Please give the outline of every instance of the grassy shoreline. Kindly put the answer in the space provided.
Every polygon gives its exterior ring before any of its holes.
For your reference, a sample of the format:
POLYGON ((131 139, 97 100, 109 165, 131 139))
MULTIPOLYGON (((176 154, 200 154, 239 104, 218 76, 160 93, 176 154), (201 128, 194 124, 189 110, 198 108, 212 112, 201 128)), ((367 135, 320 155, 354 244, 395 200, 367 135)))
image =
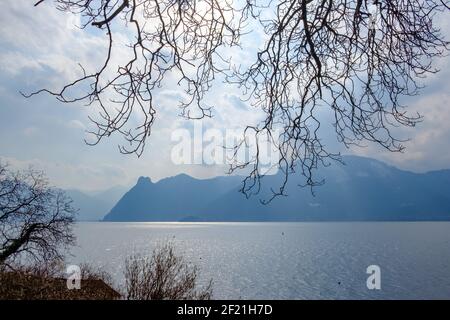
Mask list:
POLYGON ((9 271, 0 273, 0 300, 114 300, 122 298, 122 294, 117 291, 103 279, 90 278, 81 280, 81 285, 80 289, 68 289, 67 282, 65 278, 37 275, 32 273, 19 271, 9 271))

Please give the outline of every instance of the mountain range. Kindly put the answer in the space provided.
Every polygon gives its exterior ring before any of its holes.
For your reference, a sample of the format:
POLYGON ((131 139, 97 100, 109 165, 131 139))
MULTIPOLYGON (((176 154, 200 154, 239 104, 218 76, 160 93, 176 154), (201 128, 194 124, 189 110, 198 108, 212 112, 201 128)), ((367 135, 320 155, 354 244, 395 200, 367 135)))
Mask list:
POLYGON ((90 192, 77 190, 75 189, 65 190, 65 193, 72 199, 74 208, 78 210, 76 218, 79 221, 97 221, 102 220, 107 213, 108 213, 127 191, 127 187, 116 186, 109 189, 100 191, 92 191, 90 192))
POLYGON ((270 197, 269 188, 278 186, 282 177, 281 173, 265 177, 263 181, 264 190, 248 199, 239 191, 243 177, 239 176, 222 176, 209 179, 198 179, 182 174, 153 182, 147 177, 140 177, 135 186, 124 195, 104 218, 105 221, 398 221, 450 220, 450 170, 442 170, 423 173, 415 173, 398 169, 377 160, 354 156, 343 156, 343 164, 337 163, 318 169, 315 173, 317 179, 324 179, 324 184, 314 188, 312 194, 311 189, 297 186, 302 182, 299 175, 295 174, 290 177, 287 187, 287 196, 277 197, 267 205, 260 202, 270 197))

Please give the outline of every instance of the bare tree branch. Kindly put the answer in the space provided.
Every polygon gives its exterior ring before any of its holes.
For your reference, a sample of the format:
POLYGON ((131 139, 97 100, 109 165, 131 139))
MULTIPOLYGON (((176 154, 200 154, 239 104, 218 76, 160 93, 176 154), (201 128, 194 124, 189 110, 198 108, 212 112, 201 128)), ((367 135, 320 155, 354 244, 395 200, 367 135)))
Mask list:
POLYGON ((30 170, 19 172, 12 172, 4 165, 0 163, 0 265, 11 265, 30 260, 45 261, 45 260, 62 259, 64 253, 60 250, 74 243, 74 236, 71 229, 75 212, 71 205, 71 200, 67 198, 63 192, 49 188, 47 180, 41 172, 30 170))
MULTIPOLYGON (((436 15, 448 11, 448 3, 442 0, 280 0, 276 2, 260 0, 233 1, 205 0, 138 0, 126 1, 56 0, 57 9, 81 15, 84 21, 83 28, 91 24, 105 29, 109 43, 104 62, 95 73, 87 73, 56 92, 44 89, 28 95, 44 92, 54 95, 61 102, 83 102, 100 107, 99 119, 91 118, 96 128, 94 145, 115 133, 122 135, 127 143, 119 147, 121 152, 142 154, 159 106, 154 94, 169 73, 178 77, 178 85, 184 88, 187 99, 180 101, 181 115, 192 120, 212 116, 211 107, 203 102, 205 94, 209 91, 218 75, 225 75, 228 85, 238 85, 243 91, 244 100, 265 115, 262 123, 248 125, 244 130, 243 139, 235 145, 234 154, 246 146, 244 139, 250 134, 257 138, 267 136, 280 152, 278 167, 284 174, 283 183, 273 191, 275 196, 284 194, 288 176, 297 172, 304 177, 304 184, 310 187, 323 183, 314 179, 313 172, 319 165, 328 165, 330 160, 340 160, 339 154, 331 152, 323 143, 321 136, 321 118, 317 114, 320 107, 328 117, 333 117, 333 126, 338 140, 347 147, 372 142, 394 152, 403 152, 403 141, 395 136, 392 129, 398 126, 413 127, 423 118, 417 114, 409 114, 401 101, 405 97, 417 95, 422 87, 420 80, 437 71, 432 65, 433 60, 447 53, 449 44, 434 24, 436 15), (239 45, 248 24, 259 24, 267 39, 256 54, 253 65, 229 67, 230 57, 222 56, 226 49, 239 45), (129 48, 132 58, 109 77, 114 34, 111 28, 113 22, 134 33, 134 41, 129 48), (85 88, 87 83, 89 89, 85 93, 75 97, 68 95, 72 89, 85 88), (130 127, 135 114, 144 119, 136 126, 130 127)), ((261 169, 259 145, 248 161, 234 161, 229 172, 250 168, 250 173, 244 181, 242 190, 247 196, 259 192, 264 173, 261 169)))

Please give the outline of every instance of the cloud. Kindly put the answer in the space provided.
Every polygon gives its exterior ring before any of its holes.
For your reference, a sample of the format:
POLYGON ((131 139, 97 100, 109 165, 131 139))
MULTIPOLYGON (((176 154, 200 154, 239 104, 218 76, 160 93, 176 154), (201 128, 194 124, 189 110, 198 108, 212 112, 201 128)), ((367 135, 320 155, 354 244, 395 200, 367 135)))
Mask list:
POLYGON ((86 126, 79 120, 70 120, 67 125, 70 128, 75 129, 86 130, 86 126))
MULTIPOLYGON (((52 96, 42 95, 26 100, 17 93, 21 90, 34 90, 44 87, 59 89, 66 83, 81 75, 80 63, 89 71, 95 71, 104 56, 106 48, 104 31, 82 30, 74 27, 79 24, 79 17, 58 11, 51 2, 35 7, 29 1, 0 1, 0 156, 19 167, 34 165, 46 171, 54 184, 62 187, 84 189, 101 189, 117 184, 130 184, 139 176, 149 176, 156 180, 183 172, 202 178, 224 174, 226 167, 175 165, 170 158, 173 143, 170 138, 173 131, 180 128, 192 130, 193 122, 180 118, 179 101, 187 97, 177 82, 176 74, 169 75, 164 82, 164 86, 155 93, 156 121, 142 157, 138 159, 132 155, 121 155, 116 146, 124 141, 114 135, 93 148, 84 145, 85 131, 92 127, 87 118, 88 115, 97 116, 96 106, 86 107, 81 104, 67 105, 59 103, 52 96)), ((428 86, 421 96, 409 101, 410 111, 419 111, 425 116, 424 121, 415 129, 399 129, 398 134, 411 139, 404 154, 391 154, 372 144, 365 148, 356 148, 343 151, 376 158, 403 168, 419 171, 442 168, 450 168, 450 88, 450 57, 437 60, 437 66, 443 71, 422 81, 428 86)), ((257 124, 262 118, 261 112, 240 100, 241 92, 239 88, 223 84, 220 75, 205 99, 206 104, 214 106, 213 118, 203 120, 203 129, 215 128, 224 131, 228 129, 242 129, 247 124, 257 124)), ((255 57, 247 51, 253 51, 263 43, 263 34, 255 26, 249 25, 256 33, 244 35, 243 48, 235 48, 227 53, 234 55, 234 61, 249 65, 255 57)), ((125 31, 115 36, 116 48, 112 64, 115 68, 130 53, 124 45, 130 41, 125 31)), ((341 145, 336 144, 334 136, 328 133, 326 139, 331 151, 343 149, 341 145)), ((448 19, 441 19, 442 34, 450 34, 450 24, 448 19)), ((137 125, 140 119, 137 115, 130 124, 137 125)))
POLYGON ((56 161, 46 161, 38 158, 22 160, 11 157, 4 157, 0 156, 0 162, 6 163, 16 170, 21 170, 31 168, 44 171, 47 176, 50 180, 50 184, 62 188, 69 189, 76 188, 84 190, 103 190, 115 185, 128 185, 131 181, 123 169, 117 166, 109 164, 104 164, 93 166, 82 164, 72 164, 56 161))
POLYGON ((404 139, 409 139, 404 143, 406 150, 402 153, 391 153, 374 144, 370 144, 365 148, 352 148, 352 153, 375 158, 395 165, 405 169, 422 172, 446 168, 450 168, 450 114, 449 110, 450 106, 450 84, 446 84, 438 91, 431 87, 413 103, 410 104, 410 112, 418 112, 424 116, 423 121, 413 128, 402 128, 395 130, 396 135, 404 139))
POLYGON ((28 127, 23 130, 23 134, 28 137, 29 137, 36 135, 38 132, 39 134, 39 129, 35 127, 28 127))
POLYGON ((7 73, 12 76, 16 76, 21 73, 26 69, 31 70, 42 70, 42 66, 38 61, 29 58, 20 52, 16 51, 14 52, 8 52, 0 54, 0 59, 1 63, 0 66, 0 70, 7 73))

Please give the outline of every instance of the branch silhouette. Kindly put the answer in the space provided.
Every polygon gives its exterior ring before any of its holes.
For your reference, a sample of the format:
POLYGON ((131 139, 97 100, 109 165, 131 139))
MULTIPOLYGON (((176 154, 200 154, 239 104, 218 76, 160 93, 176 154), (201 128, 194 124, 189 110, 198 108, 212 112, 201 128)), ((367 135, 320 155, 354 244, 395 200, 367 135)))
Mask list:
POLYGON ((84 75, 55 92, 45 89, 27 95, 47 92, 63 102, 83 102, 100 105, 99 119, 90 118, 96 127, 94 145, 117 132, 125 138, 126 144, 119 147, 120 152, 141 155, 154 123, 158 107, 153 94, 162 86, 167 86, 163 81, 169 74, 176 76, 187 97, 180 102, 181 116, 191 119, 199 119, 212 116, 212 107, 202 101, 218 76, 223 74, 228 85, 235 85, 242 89, 244 100, 251 106, 263 112, 265 118, 257 125, 248 125, 243 132, 243 137, 234 148, 235 160, 230 168, 230 173, 244 169, 251 169, 240 190, 248 196, 259 192, 264 173, 261 169, 261 157, 259 145, 245 163, 237 160, 238 151, 246 147, 245 140, 250 134, 256 138, 267 136, 280 153, 278 166, 285 176, 281 184, 273 190, 273 197, 284 194, 289 176, 296 172, 303 176, 305 186, 312 187, 323 183, 314 179, 313 171, 320 165, 327 165, 333 160, 340 161, 340 155, 329 151, 323 144, 320 134, 321 122, 318 116, 318 109, 327 110, 333 117, 333 126, 338 140, 347 147, 370 142, 377 144, 392 152, 400 152, 404 150, 403 140, 397 138, 392 131, 397 126, 413 127, 423 118, 418 114, 409 114, 400 100, 405 97, 417 95, 422 87, 419 81, 427 75, 437 72, 432 64, 435 59, 446 54, 449 44, 434 24, 437 14, 448 13, 449 5, 441 0, 373 0, 280 0, 276 2, 251 0, 241 1, 223 0, 135 0, 125 1, 55 0, 58 10, 82 15, 84 28, 93 25, 106 31, 109 46, 103 63, 96 72, 88 73, 82 68, 84 75), (241 46, 241 36, 246 33, 249 25, 261 27, 267 39, 255 55, 254 63, 249 66, 232 66, 230 58, 224 55, 227 49, 241 46), (129 48, 131 59, 107 77, 112 65, 111 58, 115 33, 111 28, 114 23, 133 33, 134 42, 129 48), (72 97, 68 94, 73 88, 87 88, 82 94, 72 97), (141 122, 133 127, 130 120, 135 113, 140 115, 141 122))

